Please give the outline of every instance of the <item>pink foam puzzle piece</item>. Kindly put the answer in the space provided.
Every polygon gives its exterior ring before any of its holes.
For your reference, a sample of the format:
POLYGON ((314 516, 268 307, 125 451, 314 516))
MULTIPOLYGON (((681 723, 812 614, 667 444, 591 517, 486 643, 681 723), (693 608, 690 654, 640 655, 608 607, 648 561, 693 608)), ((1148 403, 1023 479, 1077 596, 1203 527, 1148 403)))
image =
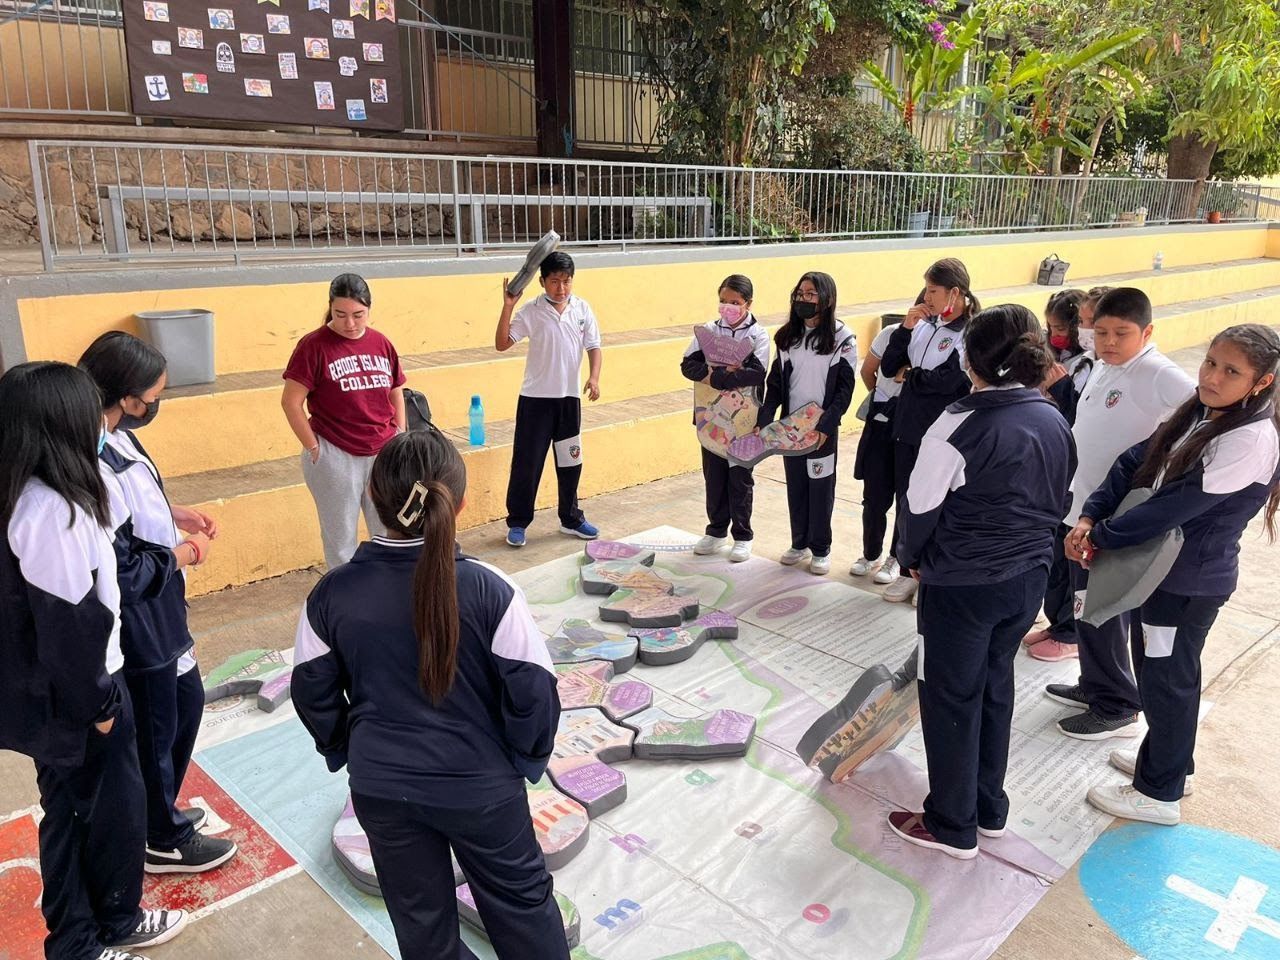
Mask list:
POLYGON ((611 663, 616 673, 624 673, 636 664, 639 640, 625 634, 602 631, 587 620, 575 618, 565 620, 555 635, 546 641, 553 664, 573 664, 593 660, 605 660, 611 663))
POLYGON ((815 403, 809 403, 789 415, 762 428, 759 433, 741 437, 729 445, 728 458, 733 465, 752 466, 769 455, 777 454, 789 456, 806 455, 818 447, 817 424, 823 413, 822 407, 815 403))
POLYGON ((285 661, 283 651, 267 649, 253 649, 236 654, 210 672, 205 681, 205 702, 210 703, 233 696, 256 695, 258 709, 270 713, 290 699, 292 667, 285 661))
POLYGON ((588 560, 593 561, 628 560, 637 558, 646 554, 652 554, 652 550, 639 546, 619 541, 597 540, 586 543, 584 551, 588 560))
POLYGON ((703 614, 693 621, 680 626, 651 629, 634 629, 630 634, 639 640, 639 657, 641 662, 651 665, 666 665, 681 662, 692 657, 706 639, 736 639, 738 635, 738 622, 735 616, 725 611, 713 610, 703 614))
POLYGON ((697 617, 700 609, 700 602, 697 597, 676 591, 668 594, 661 594, 654 592, 622 589, 615 592, 600 604, 598 611, 600 619, 609 622, 623 622, 634 628, 677 627, 686 620, 697 617))
MULTIPOLYGON (((571 949, 580 943, 580 914, 575 904, 560 892, 554 892, 564 927, 567 944, 571 949)), ((456 893, 459 915, 461 919, 482 933, 485 931, 469 884, 463 883, 457 887, 456 893)))
POLYGON ((655 706, 628 719, 628 723, 638 729, 634 750, 636 759, 738 757, 746 754, 754 733, 756 721, 754 717, 737 711, 725 709, 684 717, 675 715, 663 708, 655 706))
POLYGON ((562 710, 599 707, 613 720, 621 720, 652 705, 652 689, 646 684, 633 680, 615 680, 613 665, 607 661, 593 660, 579 664, 563 664, 557 666, 558 693, 562 710))
POLYGON ((719 391, 704 383, 697 383, 694 389, 694 425, 700 445, 715 455, 727 458, 730 445, 743 437, 751 436, 757 422, 759 411, 759 403, 752 391, 739 389, 719 391))
POLYGON ((592 819, 622 803, 626 797, 626 779, 622 773, 607 764, 614 762, 631 759, 636 733, 634 729, 614 722, 599 708, 562 711, 547 773, 558 790, 582 804, 592 819))
POLYGON ((673 588, 672 584, 653 569, 654 554, 650 552, 635 559, 587 562, 580 569, 579 578, 584 592, 593 595, 608 595, 620 588, 643 589, 669 593, 673 588))
POLYGON ((748 337, 738 338, 716 332, 702 325, 694 327, 694 334, 708 364, 719 366, 740 366, 753 353, 753 345, 748 337))

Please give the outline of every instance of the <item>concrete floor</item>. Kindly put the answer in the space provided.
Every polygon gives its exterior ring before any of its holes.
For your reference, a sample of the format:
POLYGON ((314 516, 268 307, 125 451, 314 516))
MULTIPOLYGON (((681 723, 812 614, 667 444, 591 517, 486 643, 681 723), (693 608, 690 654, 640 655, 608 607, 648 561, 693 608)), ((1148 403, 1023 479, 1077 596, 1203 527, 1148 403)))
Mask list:
MULTIPOLYGON (((1280 677, 1280 594, 1271 581, 1278 554, 1253 527, 1242 544, 1242 583, 1211 636, 1204 657, 1205 696, 1215 704, 1201 726, 1197 750, 1197 793, 1183 804, 1184 822, 1216 827, 1280 848, 1280 744, 1258 732, 1270 729, 1280 677)), ((310 960, 347 960, 355 956, 379 958, 387 956, 306 874, 299 874, 197 922, 175 943, 146 951, 153 960, 209 960, 226 956, 306 957, 310 960)), ((310 570, 193 600, 189 617, 206 668, 245 648, 291 646, 299 607, 319 574, 310 570)), ((1075 868, 1056 884, 993 956, 1003 960, 1131 960, 1133 953, 1101 920, 1085 898, 1075 868)), ((595 498, 583 507, 606 537, 622 537, 663 523, 698 532, 704 524, 701 475, 690 474, 595 498)), ((466 531, 461 538, 464 551, 514 572, 567 554, 575 543, 557 534, 554 514, 543 511, 530 529, 530 545, 518 552, 505 546, 501 522, 466 531)), ((855 437, 842 442, 832 576, 868 590, 873 586, 847 573, 859 550, 859 484, 851 478, 855 437)), ((776 458, 758 467, 754 517, 757 555, 772 557, 790 545, 781 464, 776 458)), ((34 778, 27 760, 0 752, 0 811, 19 809, 35 802, 34 778)), ((1199 350, 1177 355, 1188 369, 1198 364, 1199 350)))

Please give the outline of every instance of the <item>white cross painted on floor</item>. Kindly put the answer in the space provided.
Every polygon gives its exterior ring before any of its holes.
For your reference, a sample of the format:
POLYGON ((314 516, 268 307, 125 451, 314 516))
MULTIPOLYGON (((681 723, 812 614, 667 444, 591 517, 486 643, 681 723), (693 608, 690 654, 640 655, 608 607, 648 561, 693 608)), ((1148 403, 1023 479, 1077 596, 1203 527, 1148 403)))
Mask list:
POLYGON ((1207 942, 1233 953, 1247 930, 1253 928, 1272 938, 1280 940, 1280 922, 1261 915, 1257 911, 1268 891, 1267 885, 1247 877, 1239 877, 1229 895, 1225 898, 1178 875, 1170 875, 1165 882, 1167 888, 1215 911, 1217 916, 1204 937, 1207 942))

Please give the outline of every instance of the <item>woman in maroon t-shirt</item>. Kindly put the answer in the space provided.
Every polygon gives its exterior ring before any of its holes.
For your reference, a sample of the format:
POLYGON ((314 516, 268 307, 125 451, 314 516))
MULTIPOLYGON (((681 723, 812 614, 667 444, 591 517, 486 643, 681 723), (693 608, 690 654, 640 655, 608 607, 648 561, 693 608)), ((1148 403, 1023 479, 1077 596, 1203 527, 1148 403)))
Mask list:
POLYGON ((407 426, 403 386, 405 380, 395 348, 385 336, 368 326, 371 296, 367 283, 358 275, 347 273, 333 279, 323 326, 300 339, 283 374, 285 385, 281 403, 292 430, 304 448, 301 470, 318 510, 326 564, 330 569, 350 559, 356 549, 358 513, 362 508, 371 534, 384 532, 367 492, 370 468, 382 445, 407 426))

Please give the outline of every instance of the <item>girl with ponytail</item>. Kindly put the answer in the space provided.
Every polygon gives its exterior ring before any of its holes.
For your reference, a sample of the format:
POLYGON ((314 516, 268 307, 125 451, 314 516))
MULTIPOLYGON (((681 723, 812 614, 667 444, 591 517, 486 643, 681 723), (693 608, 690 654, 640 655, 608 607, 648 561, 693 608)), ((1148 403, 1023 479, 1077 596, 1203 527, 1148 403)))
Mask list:
POLYGON ((1237 587, 1239 543, 1246 526, 1261 511, 1269 538, 1275 540, 1277 508, 1280 504, 1280 417, 1276 403, 1276 377, 1280 369, 1280 338, 1273 329, 1255 323, 1230 327, 1213 338, 1200 369, 1197 390, 1151 437, 1119 456, 1104 482, 1087 501, 1065 547, 1069 557, 1087 565, 1094 553, 1148 542, 1180 526, 1185 539, 1171 571, 1139 609, 1144 647, 1135 663, 1140 699, 1150 728, 1138 751, 1112 751, 1110 764, 1134 777, 1131 785, 1091 788, 1088 802, 1114 816, 1170 825, 1180 821, 1180 801, 1192 771, 1201 684, 1200 654, 1217 614, 1237 587), (1117 508, 1131 489, 1152 488, 1151 498, 1117 516, 1117 508))
POLYGON ((466 954, 459 937, 451 848, 470 884, 485 928, 499 958, 568 959, 568 948, 550 877, 532 829, 525 784, 542 778, 552 751, 560 712, 554 668, 521 589, 495 569, 463 555, 456 543, 456 516, 465 503, 466 471, 454 444, 434 427, 393 437, 379 452, 371 468, 369 496, 387 533, 360 545, 350 562, 328 572, 311 592, 297 628, 292 694, 299 715, 332 772, 348 765, 353 807, 368 838, 380 885, 403 957, 453 957, 466 954))

